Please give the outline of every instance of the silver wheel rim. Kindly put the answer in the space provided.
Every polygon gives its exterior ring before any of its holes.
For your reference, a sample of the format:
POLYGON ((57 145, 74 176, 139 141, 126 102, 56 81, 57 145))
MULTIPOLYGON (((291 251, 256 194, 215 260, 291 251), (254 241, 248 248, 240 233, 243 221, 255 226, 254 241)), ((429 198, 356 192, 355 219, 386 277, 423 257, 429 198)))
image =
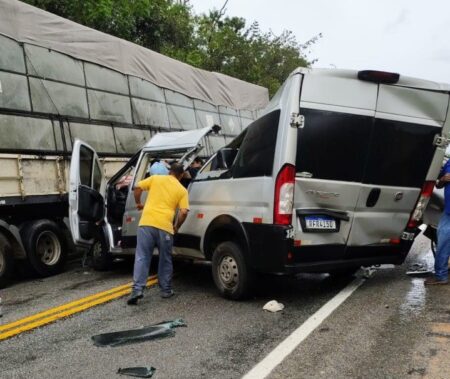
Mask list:
POLYGON ((55 233, 48 231, 43 231, 38 237, 36 241, 36 249, 37 255, 40 261, 44 264, 48 266, 54 265, 58 263, 60 259, 61 255, 61 245, 59 240, 55 233))
POLYGON ((225 287, 230 289, 235 287, 239 280, 239 273, 237 264, 235 260, 232 256, 227 255, 222 258, 219 265, 218 270, 219 276, 221 280, 225 287))
POLYGON ((5 263, 4 252, 0 251, 0 274, 3 273, 3 272, 5 268, 5 263))

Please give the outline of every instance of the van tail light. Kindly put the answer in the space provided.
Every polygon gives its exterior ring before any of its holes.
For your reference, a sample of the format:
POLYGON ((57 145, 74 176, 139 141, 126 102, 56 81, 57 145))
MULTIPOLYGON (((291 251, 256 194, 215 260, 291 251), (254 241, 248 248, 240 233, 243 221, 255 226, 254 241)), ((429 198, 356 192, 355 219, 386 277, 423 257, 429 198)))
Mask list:
POLYGON ((283 225, 288 225, 292 224, 293 203, 294 197, 295 175, 295 166, 289 164, 285 164, 277 175, 275 186, 274 209, 274 224, 283 225))
POLYGON ((397 73, 386 72, 382 71, 368 70, 358 71, 358 79, 360 80, 367 81, 375 83, 392 84, 394 84, 398 82, 401 76, 397 73))
POLYGON ((421 192, 420 196, 417 202, 414 210, 411 215, 410 219, 408 223, 408 228, 414 228, 418 227, 423 217, 424 212, 427 206, 433 192, 435 184, 435 181, 427 181, 424 185, 421 192))

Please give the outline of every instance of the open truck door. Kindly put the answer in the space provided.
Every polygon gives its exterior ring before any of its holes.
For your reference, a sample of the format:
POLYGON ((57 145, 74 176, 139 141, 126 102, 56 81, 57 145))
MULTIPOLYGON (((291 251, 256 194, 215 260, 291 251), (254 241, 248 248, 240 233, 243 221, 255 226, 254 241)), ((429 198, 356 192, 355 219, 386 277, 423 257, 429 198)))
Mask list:
POLYGON ((98 224, 103 220, 105 213, 105 203, 102 194, 105 188, 105 180, 102 167, 98 157, 94 149, 87 144, 79 140, 76 140, 73 147, 70 169, 69 206, 69 218, 70 226, 74 242, 79 245, 89 245, 93 243, 96 229, 98 224))

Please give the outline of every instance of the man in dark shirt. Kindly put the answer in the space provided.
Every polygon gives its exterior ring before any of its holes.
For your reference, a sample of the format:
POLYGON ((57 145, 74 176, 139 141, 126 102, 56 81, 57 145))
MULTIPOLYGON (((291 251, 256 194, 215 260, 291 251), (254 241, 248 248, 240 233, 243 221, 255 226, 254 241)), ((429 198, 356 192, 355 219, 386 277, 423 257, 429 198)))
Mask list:
POLYGON ((445 207, 438 226, 437 235, 437 247, 435 259, 435 277, 425 280, 425 285, 443 285, 448 283, 448 262, 450 255, 450 175, 450 159, 444 166, 439 176, 439 179, 436 185, 437 188, 445 187, 444 194, 445 207))

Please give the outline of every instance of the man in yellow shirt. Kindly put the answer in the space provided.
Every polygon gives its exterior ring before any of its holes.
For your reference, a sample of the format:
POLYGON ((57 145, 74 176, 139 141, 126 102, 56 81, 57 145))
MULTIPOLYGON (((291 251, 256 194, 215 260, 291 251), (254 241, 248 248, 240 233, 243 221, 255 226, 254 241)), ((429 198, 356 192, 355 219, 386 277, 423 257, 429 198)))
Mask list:
POLYGON ((183 165, 174 162, 171 167, 168 175, 154 175, 139 182, 133 191, 137 208, 143 210, 139 224, 133 276, 133 285, 132 292, 127 302, 130 305, 136 305, 139 299, 143 298, 143 292, 148 277, 149 269, 154 248, 158 246, 159 254, 158 279, 162 298, 169 298, 174 294, 171 284, 173 268, 172 263, 172 256, 173 236, 178 230, 186 219, 189 208, 188 191, 181 185, 180 180, 184 175, 183 165), (144 207, 141 203, 141 195, 143 191, 149 191, 144 207), (174 223, 175 212, 178 207, 177 217, 174 223))

